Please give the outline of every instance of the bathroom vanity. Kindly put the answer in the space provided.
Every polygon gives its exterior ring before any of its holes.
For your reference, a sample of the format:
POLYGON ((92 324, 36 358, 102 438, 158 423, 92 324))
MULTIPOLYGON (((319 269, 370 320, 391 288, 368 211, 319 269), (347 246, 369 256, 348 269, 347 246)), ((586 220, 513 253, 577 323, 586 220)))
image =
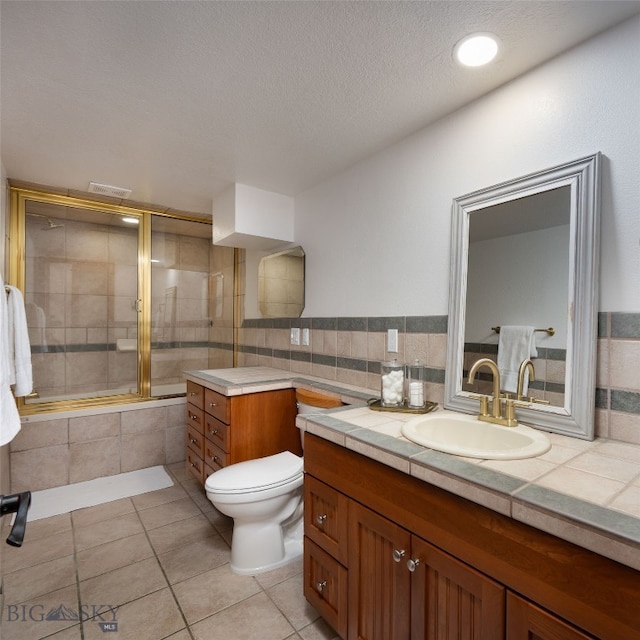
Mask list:
POLYGON ((342 638, 399 640, 413 638, 440 640, 459 638, 495 640, 572 640, 594 638, 627 640, 640 637, 640 576, 639 572, 424 482, 317 436, 305 435, 305 551, 304 594, 342 638))
POLYGON ((211 473, 231 464, 288 450, 301 455, 301 446, 299 432, 295 425, 295 390, 291 388, 244 393, 230 397, 213 388, 203 379, 201 385, 192 379, 187 381, 186 465, 189 471, 203 484, 211 473))
MULTIPOLYGON (((305 526, 304 593, 309 601, 344 640, 397 640, 422 639, 549 640, 578 639, 627 640, 640 637, 640 519, 628 512, 603 507, 465 459, 421 447, 401 437, 401 425, 411 416, 373 412, 366 406, 367 390, 358 392, 340 384, 263 367, 187 373, 187 380, 232 402, 254 395, 256 402, 268 393, 306 388, 339 398, 348 405, 321 415, 298 416, 295 422, 305 433, 305 526)), ((204 395, 201 405, 204 413, 235 428, 233 414, 213 415, 204 395)), ((554 447, 575 446, 576 439, 553 435, 554 447)), ((578 441, 582 452, 607 443, 578 441)), ((268 416, 254 413, 253 429, 268 416)))

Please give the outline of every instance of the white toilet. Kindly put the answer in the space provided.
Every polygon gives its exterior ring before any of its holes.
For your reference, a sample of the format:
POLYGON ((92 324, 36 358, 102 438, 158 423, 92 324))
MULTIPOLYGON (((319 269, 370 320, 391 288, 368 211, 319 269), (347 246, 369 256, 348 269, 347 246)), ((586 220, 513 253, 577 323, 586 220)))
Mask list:
MULTIPOLYGON (((205 484, 206 496, 218 510, 234 519, 231 554, 231 568, 234 573, 245 575, 253 575, 285 565, 299 558, 303 550, 303 458, 287 451, 274 455, 233 464, 210 475, 205 484)), ((324 410, 298 402, 298 413, 318 413, 324 410)))

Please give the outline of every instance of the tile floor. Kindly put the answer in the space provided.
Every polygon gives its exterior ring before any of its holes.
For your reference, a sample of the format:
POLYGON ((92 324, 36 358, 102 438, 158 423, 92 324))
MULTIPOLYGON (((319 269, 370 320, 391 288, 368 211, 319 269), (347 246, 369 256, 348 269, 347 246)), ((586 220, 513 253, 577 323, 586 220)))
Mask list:
POLYGON ((99 638, 114 640, 330 640, 337 636, 302 596, 302 562, 254 577, 234 575, 229 567, 232 521, 215 510, 201 488, 180 463, 166 467, 176 481, 173 487, 29 523, 25 542, 19 550, 3 543, 9 531, 3 531, 2 544, 5 595, 0 626, 2 640, 92 640, 99 638), (63 614, 53 621, 45 618, 53 609, 63 614))

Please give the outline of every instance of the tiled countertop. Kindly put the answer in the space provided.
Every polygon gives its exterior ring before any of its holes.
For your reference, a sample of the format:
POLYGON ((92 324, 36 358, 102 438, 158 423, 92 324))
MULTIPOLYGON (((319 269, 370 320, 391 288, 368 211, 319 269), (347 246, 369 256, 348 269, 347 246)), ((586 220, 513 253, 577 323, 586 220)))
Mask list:
POLYGON ((297 425, 302 429, 508 516, 591 550, 640 571, 640 446, 600 438, 592 442, 549 433, 552 449, 542 456, 523 460, 504 461, 464 458, 435 451, 410 442, 401 435, 402 424, 414 416, 410 414, 371 411, 365 404, 372 393, 364 389, 265 367, 244 368, 186 372, 187 378, 230 396, 292 387, 312 389, 338 397, 351 405, 313 416, 298 416, 297 425))

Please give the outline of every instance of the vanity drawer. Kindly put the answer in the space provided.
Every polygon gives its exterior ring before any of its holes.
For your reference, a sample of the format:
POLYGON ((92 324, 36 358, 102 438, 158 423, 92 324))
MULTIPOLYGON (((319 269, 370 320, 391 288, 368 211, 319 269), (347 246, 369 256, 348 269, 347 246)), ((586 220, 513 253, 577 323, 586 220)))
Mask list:
POLYGON ((229 424, 231 415, 230 407, 231 403, 229 398, 210 389, 205 389, 204 404, 204 410, 208 413, 224 423, 229 424))
POLYGON ((209 414, 205 414, 205 436, 214 444, 226 452, 230 452, 229 440, 230 430, 230 426, 222 422, 209 414))
POLYGON ((206 482, 210 475, 211 475, 216 472, 215 471, 210 465, 205 463, 204 465, 203 482, 206 483, 206 482))
POLYGON ((347 586, 347 569, 305 536, 304 541, 304 578, 303 593, 307 600, 334 629, 342 639, 347 637, 347 605, 348 601, 347 586))
POLYGON ((189 448, 197 455, 201 458, 204 456, 204 437, 202 433, 201 433, 193 427, 187 426, 186 436, 187 440, 187 447, 189 448))
POLYGON ((186 464, 187 468, 194 477, 201 483, 203 482, 203 463, 202 459, 195 454, 189 447, 187 447, 186 454, 186 464))
POLYGON ((201 433, 204 433, 204 411, 189 403, 187 405, 187 426, 191 427, 201 433))
POLYGON ((205 408, 204 407, 204 387, 200 385, 188 380, 187 383, 186 394, 187 402, 192 404, 201 409, 205 408))
POLYGON ((205 438, 205 454, 204 458, 207 464, 215 471, 216 471, 228 465, 228 454, 209 440, 205 438))
POLYGON ((306 475, 304 485, 304 531, 315 543, 345 565, 347 564, 347 544, 348 534, 347 525, 348 497, 313 477, 306 475))

